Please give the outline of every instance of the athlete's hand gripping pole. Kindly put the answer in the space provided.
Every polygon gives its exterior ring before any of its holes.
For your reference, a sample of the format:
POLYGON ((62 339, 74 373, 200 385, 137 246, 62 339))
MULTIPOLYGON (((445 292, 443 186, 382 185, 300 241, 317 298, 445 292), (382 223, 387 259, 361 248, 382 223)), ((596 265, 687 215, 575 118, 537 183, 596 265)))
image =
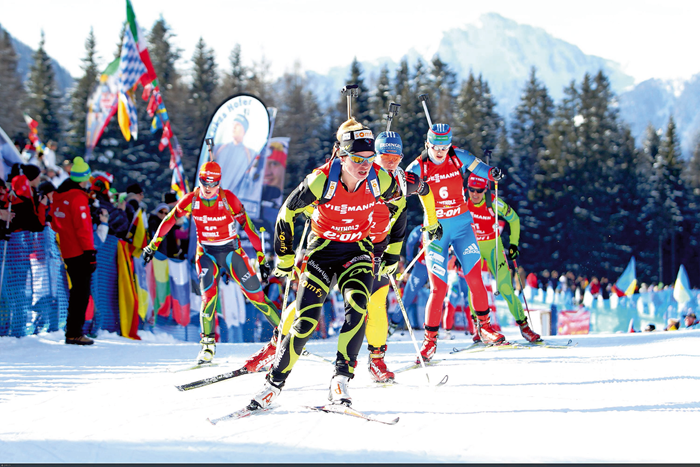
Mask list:
POLYGON ((400 280, 407 275, 410 270, 416 262, 420 257, 420 256, 424 254, 429 246, 433 241, 432 239, 427 242, 419 252, 404 270, 401 274, 397 275, 397 279, 400 280))
POLYGON ((346 96, 347 100, 347 116, 348 120, 352 118, 352 99, 353 97, 357 98, 359 95, 359 88, 357 84, 350 84, 343 87, 341 91, 342 95, 346 96))
MULTIPOLYGON (((280 310, 280 321, 278 325, 278 331, 276 352, 275 359, 276 360, 281 347, 282 338, 285 319, 285 313, 287 309, 289 291, 291 283, 294 277, 293 272, 292 275, 288 276, 285 288, 282 310, 280 310)), ((301 238, 294 257, 294 264, 293 268, 296 268, 299 253, 301 252, 306 236, 310 221, 311 220, 307 219, 305 225, 301 238)))
POLYGON ((414 348, 418 356, 421 366, 425 372, 428 383, 430 386, 430 381, 426 366, 423 358, 418 347, 417 342, 414 335, 413 330, 402 300, 394 277, 390 274, 388 275, 396 296, 397 301, 402 313, 404 318, 411 337, 414 348))

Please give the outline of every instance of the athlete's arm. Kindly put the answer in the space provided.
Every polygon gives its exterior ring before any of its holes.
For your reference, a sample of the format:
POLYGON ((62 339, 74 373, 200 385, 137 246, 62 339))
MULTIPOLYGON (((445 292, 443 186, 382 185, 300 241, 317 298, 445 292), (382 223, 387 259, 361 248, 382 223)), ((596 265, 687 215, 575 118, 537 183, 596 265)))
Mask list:
POLYGON ((169 213, 165 216, 154 235, 148 246, 151 250, 156 251, 164 238, 171 229, 176 223, 178 218, 180 218, 184 216, 192 210, 192 202, 195 196, 195 192, 190 192, 181 199, 169 213))
POLYGON ((520 220, 518 214, 506 203, 499 199, 498 202, 498 210, 500 215, 502 215, 503 219, 507 221, 510 227, 510 243, 514 245, 519 245, 520 229, 520 220))
POLYGON ((450 149, 450 153, 454 152, 454 155, 456 155, 462 163, 464 168, 478 176, 492 181, 494 180, 491 174, 492 167, 484 163, 470 152, 463 149, 453 147, 450 149))
POLYGON ((262 243, 256 228, 254 224, 245 210, 245 208, 235 194, 228 190, 223 190, 222 194, 226 199, 228 207, 234 218, 242 227, 246 233, 250 241, 252 246, 258 254, 258 259, 261 263, 262 250, 262 243))
POLYGON ((303 181, 288 197, 285 201, 280 210, 276 221, 274 246, 276 254, 280 257, 293 254, 294 219, 300 213, 317 200, 321 198, 326 177, 320 170, 315 170, 303 180, 303 181))

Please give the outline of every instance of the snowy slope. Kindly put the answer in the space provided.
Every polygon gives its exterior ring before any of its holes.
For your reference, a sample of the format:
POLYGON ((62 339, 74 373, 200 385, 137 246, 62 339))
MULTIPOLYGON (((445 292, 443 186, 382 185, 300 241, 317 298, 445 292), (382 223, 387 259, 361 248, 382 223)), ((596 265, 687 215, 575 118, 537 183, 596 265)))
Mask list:
MULTIPOLYGON (((698 462, 697 450, 678 443, 698 421, 700 409, 700 330, 628 334, 572 336, 577 346, 565 349, 534 348, 448 355, 451 347, 469 345, 468 335, 439 343, 438 357, 444 361, 428 369, 433 384, 447 373, 450 381, 441 388, 428 388, 422 369, 398 374, 399 385, 388 388, 372 387, 366 369, 365 349, 351 386, 355 408, 380 417, 401 417, 397 426, 387 426, 338 415, 309 412, 301 406, 323 404, 333 366, 307 358, 300 359, 272 412, 212 426, 205 420, 242 407, 262 385, 263 374, 249 375, 183 393, 173 386, 224 372, 239 366, 261 344, 222 344, 216 349, 220 367, 173 373, 166 368, 190 362, 199 344, 178 342, 167 336, 143 335, 143 342, 133 342, 109 333, 101 334, 93 347, 79 348, 63 345, 60 333, 21 338, 0 337, 0 463, 41 462, 63 463, 130 462, 156 463, 273 462, 317 463, 326 462, 698 462)), ((387 361, 393 369, 413 359, 413 346, 406 336, 391 337, 387 361)), ((307 349, 328 358, 334 358, 336 341, 311 341, 307 349)), ((506 328, 506 337, 522 340, 514 328, 506 328)), ((550 337, 551 342, 566 343, 567 336, 550 337)))

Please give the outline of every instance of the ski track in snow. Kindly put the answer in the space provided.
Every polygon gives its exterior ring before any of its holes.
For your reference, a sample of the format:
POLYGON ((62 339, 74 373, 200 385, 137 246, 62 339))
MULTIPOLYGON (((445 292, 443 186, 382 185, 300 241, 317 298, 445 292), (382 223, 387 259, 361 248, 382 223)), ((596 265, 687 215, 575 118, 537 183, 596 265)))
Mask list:
MULTIPOLYGON (((200 345, 178 341, 167 335, 142 334, 143 341, 133 341, 104 332, 91 347, 65 346, 61 332, 21 338, 0 337, 0 462, 105 463, 272 463, 365 463, 492 462, 697 462, 696 449, 665 449, 666 442, 680 440, 700 415, 700 331, 663 332, 549 337, 548 342, 563 344, 570 338, 579 345, 567 349, 534 348, 449 354, 452 348, 470 345, 470 337, 455 332, 456 340, 439 340, 436 358, 444 361, 427 369, 433 386, 447 373, 449 380, 442 388, 428 387, 422 368, 397 374, 397 386, 373 387, 367 371, 367 353, 364 344, 350 388, 356 410, 384 419, 401 418, 395 427, 340 415, 312 412, 302 406, 325 404, 333 365, 310 357, 301 357, 271 412, 211 426, 206 417, 219 417, 245 406, 263 384, 264 373, 243 376, 185 392, 177 391, 176 385, 224 373, 241 366, 246 358, 261 347, 261 343, 217 345, 217 367, 172 373, 167 369, 191 363, 200 345)), ((390 369, 406 365, 415 359, 413 346, 407 333, 390 337, 386 361, 390 369)), ((336 354, 336 339, 309 342, 307 350, 332 360, 336 354)), ((515 328, 504 328, 507 339, 523 341, 515 328)))

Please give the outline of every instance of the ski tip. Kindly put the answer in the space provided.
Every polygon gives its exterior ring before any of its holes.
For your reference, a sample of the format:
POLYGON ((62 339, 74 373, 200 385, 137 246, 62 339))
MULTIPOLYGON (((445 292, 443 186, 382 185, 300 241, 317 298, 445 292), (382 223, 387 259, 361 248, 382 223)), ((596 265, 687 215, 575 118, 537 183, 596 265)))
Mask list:
POLYGON ((175 387, 179 390, 178 391, 184 392, 185 390, 183 386, 176 385, 175 387))
POLYGON ((212 425, 216 425, 216 421, 213 420, 209 418, 205 419, 212 425))

